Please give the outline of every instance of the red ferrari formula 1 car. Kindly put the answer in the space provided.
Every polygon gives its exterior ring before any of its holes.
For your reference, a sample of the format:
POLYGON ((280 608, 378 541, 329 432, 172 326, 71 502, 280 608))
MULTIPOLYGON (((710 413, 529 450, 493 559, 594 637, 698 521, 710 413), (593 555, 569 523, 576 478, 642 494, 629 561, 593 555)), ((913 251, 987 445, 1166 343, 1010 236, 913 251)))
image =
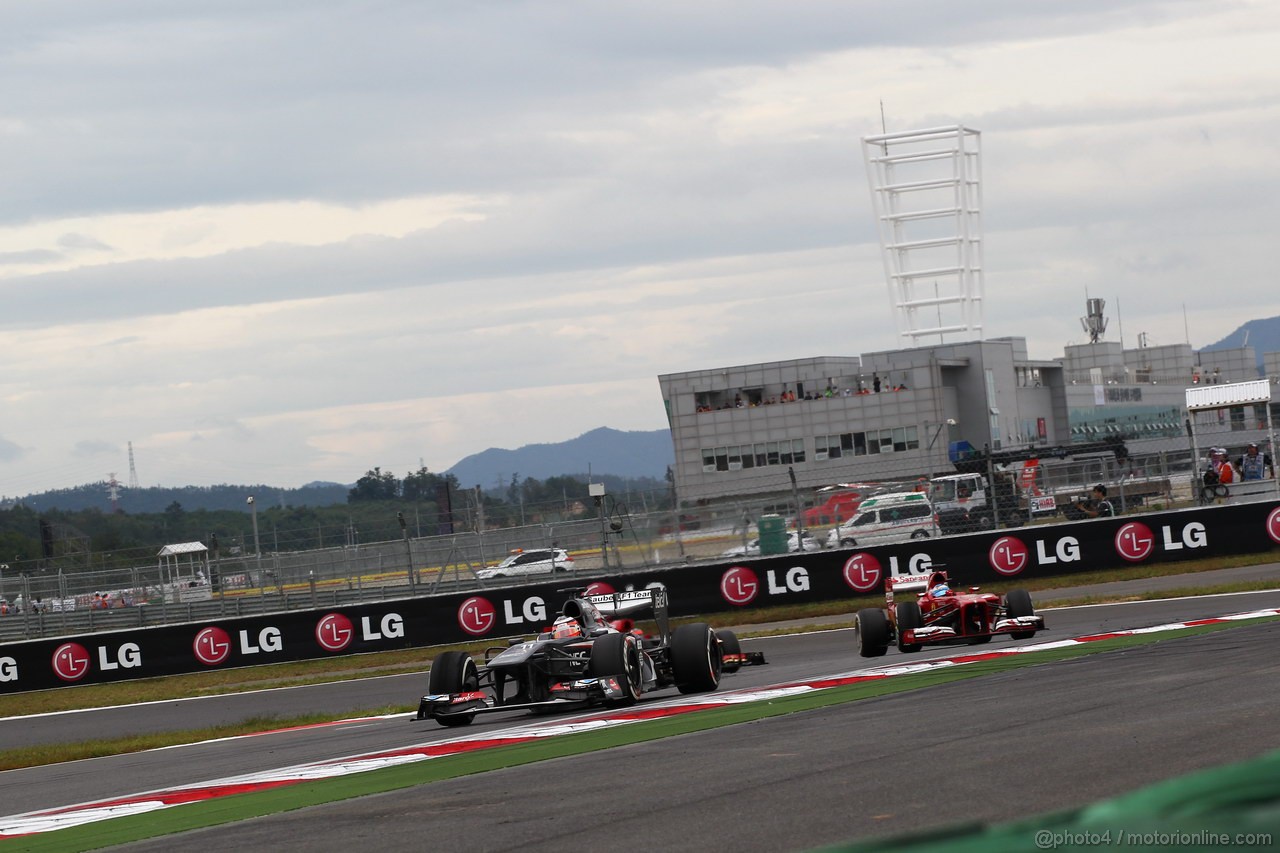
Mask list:
POLYGON ((936 571, 928 575, 890 576, 886 581, 886 609, 866 608, 858 612, 856 621, 858 649, 861 656, 872 657, 884 655, 890 643, 896 643, 899 650, 907 653, 919 651, 924 644, 978 644, 988 642, 995 634, 1008 634, 1014 639, 1028 639, 1044 628, 1043 617, 1036 615, 1028 591, 1020 589, 1010 590, 1002 599, 994 593, 982 593, 977 586, 961 592, 952 588, 945 572, 936 571), (916 593, 915 598, 895 601, 895 594, 916 593))

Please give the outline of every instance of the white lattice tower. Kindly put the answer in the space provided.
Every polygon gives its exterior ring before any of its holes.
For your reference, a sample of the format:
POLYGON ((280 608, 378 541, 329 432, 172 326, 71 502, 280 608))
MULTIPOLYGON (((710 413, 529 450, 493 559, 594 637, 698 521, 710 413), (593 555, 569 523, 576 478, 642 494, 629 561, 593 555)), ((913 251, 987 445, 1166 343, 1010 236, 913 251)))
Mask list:
POLYGON ((896 329, 907 346, 920 345, 921 339, 936 337, 941 343, 949 333, 968 339, 983 338, 983 285, 980 132, 959 125, 864 137, 862 143, 896 329))

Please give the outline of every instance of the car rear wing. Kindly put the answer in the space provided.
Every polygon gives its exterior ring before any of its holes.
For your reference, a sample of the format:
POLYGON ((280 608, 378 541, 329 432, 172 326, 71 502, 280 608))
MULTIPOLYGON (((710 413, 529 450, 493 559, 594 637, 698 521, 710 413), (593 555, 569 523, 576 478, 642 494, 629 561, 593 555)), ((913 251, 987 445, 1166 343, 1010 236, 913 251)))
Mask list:
POLYGON ((640 590, 630 590, 605 594, 586 596, 586 600, 593 604, 605 617, 613 619, 628 617, 647 611, 651 611, 664 641, 670 636, 667 591, 664 585, 640 590))
POLYGON ((924 592, 933 573, 928 574, 902 575, 889 575, 886 579, 886 601, 892 605, 895 593, 924 592))

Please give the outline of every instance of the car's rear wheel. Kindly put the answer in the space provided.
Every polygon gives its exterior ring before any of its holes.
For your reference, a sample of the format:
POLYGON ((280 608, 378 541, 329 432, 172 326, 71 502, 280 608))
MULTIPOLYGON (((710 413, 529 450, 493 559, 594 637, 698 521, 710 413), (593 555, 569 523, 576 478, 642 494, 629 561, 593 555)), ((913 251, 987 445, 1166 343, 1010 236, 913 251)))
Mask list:
POLYGON ((721 646, 710 626, 705 623, 692 623, 677 627, 672 636, 670 649, 672 669, 678 690, 683 693, 714 691, 718 686, 723 668, 721 646))
POLYGON ((614 677, 624 694, 620 699, 614 700, 615 705, 631 705, 638 700, 642 689, 642 673, 639 643, 634 635, 618 633, 602 635, 593 642, 588 667, 588 675, 599 678, 614 677))
POLYGON ((840 545, 844 547, 849 547, 856 546, 857 543, 855 539, 850 537, 840 539, 840 545))
POLYGON ((888 647, 889 627, 887 617, 884 611, 878 608, 864 608, 858 612, 856 619, 856 638, 857 646, 860 656, 865 657, 883 656, 886 652, 888 647))
POLYGON ((923 627, 923 617, 919 604, 914 601, 904 601, 895 604, 895 618, 897 633, 897 646, 900 651, 906 653, 919 652, 923 645, 919 643, 903 643, 903 636, 906 630, 923 627))
MULTIPOLYGON (((433 662, 429 673, 428 692, 433 695, 456 694, 479 691, 479 673, 473 660, 466 653, 457 651, 448 651, 440 654, 433 662)), ((475 713, 464 714, 448 714, 436 717, 437 722, 445 726, 461 726, 470 724, 474 719, 475 713)))
MULTIPOLYGON (((1029 591, 1019 588, 1010 590, 1005 594, 1005 606, 1006 614, 1012 618, 1034 616, 1035 612, 1029 591)), ((1010 632, 1011 637, 1018 640, 1034 638, 1036 630, 1022 631, 1010 632)))
POLYGON ((722 629, 715 632, 720 643, 723 662, 721 670, 725 673, 732 673, 738 671, 741 667, 741 662, 736 660, 732 661, 728 660, 729 656, 741 655, 741 645, 735 633, 729 630, 722 629))
POLYGON ((930 537, 930 533, 926 530, 920 529, 911 534, 911 539, 919 540, 922 539, 927 539, 930 537))

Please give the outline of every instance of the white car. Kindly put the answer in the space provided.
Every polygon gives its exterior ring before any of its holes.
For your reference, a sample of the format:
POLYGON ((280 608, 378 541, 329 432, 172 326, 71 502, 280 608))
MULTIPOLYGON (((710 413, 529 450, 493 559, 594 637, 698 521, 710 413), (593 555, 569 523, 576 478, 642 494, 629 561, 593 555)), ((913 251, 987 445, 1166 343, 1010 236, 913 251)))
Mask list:
POLYGON ((922 492, 880 494, 861 502, 855 516, 829 531, 827 545, 832 548, 885 544, 938 535, 937 522, 928 496, 922 492))
POLYGON ((573 571, 575 567, 572 559, 564 549, 534 549, 516 551, 497 565, 476 571, 478 579, 485 580, 540 574, 549 574, 573 571))
MULTIPOLYGON (((788 534, 788 552, 795 553, 801 551, 817 551, 822 549, 822 544, 817 539, 806 533, 802 541, 797 531, 793 531, 788 534)), ((759 538, 750 540, 745 546, 738 546, 723 552, 723 556, 760 556, 759 538)))

